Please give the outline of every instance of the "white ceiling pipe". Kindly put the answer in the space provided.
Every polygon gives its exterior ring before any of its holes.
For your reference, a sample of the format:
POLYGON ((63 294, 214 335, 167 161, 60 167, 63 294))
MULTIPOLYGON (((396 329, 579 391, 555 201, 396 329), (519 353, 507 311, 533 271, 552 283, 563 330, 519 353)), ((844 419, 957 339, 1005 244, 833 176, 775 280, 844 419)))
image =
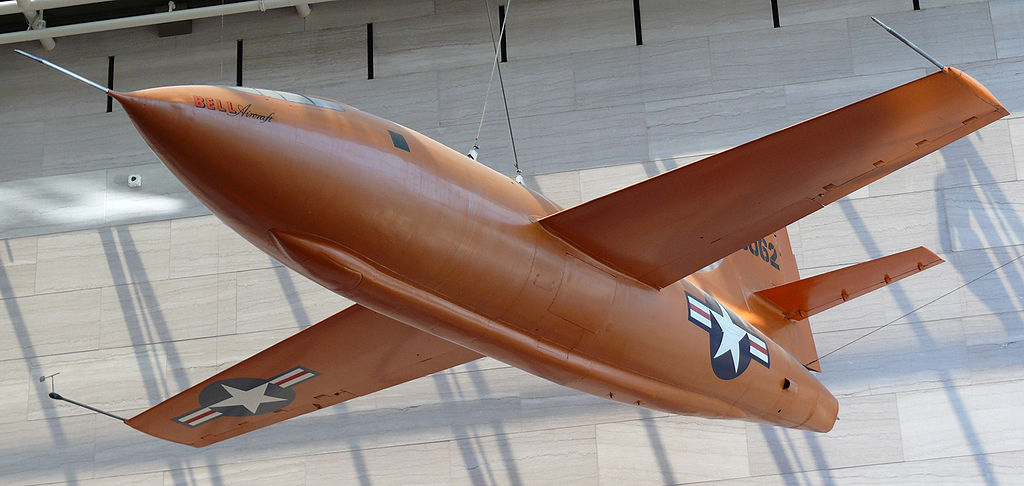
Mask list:
POLYGON ((159 13, 77 24, 61 26, 37 30, 31 30, 0 34, 0 44, 7 44, 37 40, 48 37, 52 38, 114 30, 165 23, 182 21, 287 7, 294 7, 299 4, 307 4, 320 3, 333 0, 257 0, 192 9, 178 10, 171 12, 159 13))
MULTIPOLYGON (((27 22, 30 29, 37 30, 45 29, 45 22, 39 12, 32 8, 29 0, 17 0, 16 3, 19 7, 27 22)), ((52 51, 55 47, 55 41, 50 37, 40 37, 39 41, 46 51, 52 51)))
POLYGON ((5 15, 23 12, 26 8, 35 11, 87 4, 106 2, 112 0, 33 0, 27 1, 28 6, 25 8, 19 6, 20 0, 11 0, 7 1, 0 1, 0 15, 5 15))

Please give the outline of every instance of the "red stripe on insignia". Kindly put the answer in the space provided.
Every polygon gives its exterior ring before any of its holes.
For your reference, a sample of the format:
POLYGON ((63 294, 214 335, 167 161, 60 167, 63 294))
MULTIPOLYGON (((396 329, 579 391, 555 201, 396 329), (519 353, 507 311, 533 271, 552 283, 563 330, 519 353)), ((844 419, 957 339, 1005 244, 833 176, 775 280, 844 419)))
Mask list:
POLYGON ((763 353, 767 354, 767 349, 758 343, 756 343, 752 338, 749 343, 751 347, 753 347, 763 353))
POLYGON ((290 380, 291 379, 296 376, 307 373, 305 369, 301 368, 296 368, 280 376, 276 379, 271 382, 274 384, 280 386, 280 384, 290 380))
POLYGON ((184 422, 190 424, 214 413, 217 413, 212 409, 198 416, 184 422))
POLYGON ((280 382, 275 384, 282 387, 286 387, 309 378, 313 377, 312 373, 305 372, 301 374, 284 380, 280 380, 280 382))
POLYGON ((692 310, 706 319, 710 320, 711 318, 709 312, 699 308, 692 303, 690 305, 691 312, 692 310))
POLYGON ((302 377, 309 374, 304 372, 297 375, 284 377, 272 383, 283 387, 283 384, 294 380, 302 377))

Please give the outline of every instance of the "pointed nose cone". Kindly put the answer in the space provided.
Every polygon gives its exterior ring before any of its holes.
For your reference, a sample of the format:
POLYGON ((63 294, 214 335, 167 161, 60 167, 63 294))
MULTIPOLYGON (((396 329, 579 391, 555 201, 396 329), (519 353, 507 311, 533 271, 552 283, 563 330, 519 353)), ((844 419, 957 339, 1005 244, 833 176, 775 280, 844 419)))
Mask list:
POLYGON ((213 115, 218 114, 196 109, 194 99, 199 98, 193 94, 213 87, 177 86, 148 89, 126 93, 110 93, 122 106, 143 138, 164 164, 190 191, 212 210, 223 218, 238 212, 237 204, 227 199, 226 194, 238 194, 238 164, 227 164, 229 158, 220 152, 230 150, 231 141, 244 138, 231 133, 232 127, 213 115))
POLYGON ((149 89, 126 93, 111 92, 111 96, 121 104, 143 138, 169 170, 196 196, 219 217, 244 235, 262 235, 268 227, 267 214, 260 209, 267 207, 266 194, 275 176, 266 173, 268 154, 261 156, 260 138, 267 138, 266 134, 251 130, 251 124, 239 124, 237 118, 228 117, 228 112, 199 106, 199 101, 215 95, 221 99, 226 88, 207 86, 174 86, 149 89))
POLYGON ((139 132, 162 161, 180 178, 179 170, 184 169, 181 164, 185 159, 182 153, 182 145, 187 139, 188 114, 185 109, 187 105, 183 102, 181 94, 167 88, 154 89, 125 93, 110 91, 109 95, 119 102, 139 132))
POLYGON ((144 139, 170 171, 201 201, 227 224, 260 247, 275 248, 269 241, 269 229, 290 226, 305 211, 311 193, 320 189, 323 180, 310 173, 299 130, 282 119, 282 106, 261 96, 254 96, 228 88, 211 86, 171 86, 124 93, 110 92, 112 96, 120 103, 144 139))

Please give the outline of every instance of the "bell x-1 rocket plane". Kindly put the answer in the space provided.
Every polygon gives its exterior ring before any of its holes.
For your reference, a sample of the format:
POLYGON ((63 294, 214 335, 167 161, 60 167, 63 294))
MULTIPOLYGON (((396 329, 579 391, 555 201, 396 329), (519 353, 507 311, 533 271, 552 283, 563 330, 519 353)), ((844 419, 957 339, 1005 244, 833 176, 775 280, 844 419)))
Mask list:
POLYGON ((159 438, 199 447, 487 356, 560 384, 628 405, 703 417, 740 419, 820 432, 832 429, 839 403, 810 372, 821 370, 807 317, 942 262, 933 252, 919 248, 800 280, 785 226, 1009 113, 982 85, 954 68, 941 66, 941 71, 566 210, 509 178, 413 130, 332 100, 261 89, 193 85, 115 92, 57 67, 116 98, 153 151, 191 192, 240 235, 288 267, 357 303, 125 421, 128 425, 159 438))

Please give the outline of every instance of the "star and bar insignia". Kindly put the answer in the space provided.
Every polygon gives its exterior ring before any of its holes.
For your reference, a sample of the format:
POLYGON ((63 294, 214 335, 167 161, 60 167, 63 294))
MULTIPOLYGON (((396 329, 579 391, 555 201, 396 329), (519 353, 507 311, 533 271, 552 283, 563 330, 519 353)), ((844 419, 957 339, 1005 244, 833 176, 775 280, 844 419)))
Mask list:
POLYGON ((294 385, 316 377, 319 373, 300 366, 270 379, 246 378, 233 378, 217 381, 204 388, 200 393, 198 398, 201 408, 190 412, 173 420, 191 428, 222 416, 241 417, 269 413, 285 407, 295 399, 295 392, 291 389, 294 385))
POLYGON ((746 323, 723 306, 709 295, 706 301, 686 293, 689 321, 706 330, 709 334, 712 369, 720 379, 729 380, 737 377, 745 371, 752 360, 758 362, 766 368, 770 367, 768 347, 765 340, 749 330, 746 323))

